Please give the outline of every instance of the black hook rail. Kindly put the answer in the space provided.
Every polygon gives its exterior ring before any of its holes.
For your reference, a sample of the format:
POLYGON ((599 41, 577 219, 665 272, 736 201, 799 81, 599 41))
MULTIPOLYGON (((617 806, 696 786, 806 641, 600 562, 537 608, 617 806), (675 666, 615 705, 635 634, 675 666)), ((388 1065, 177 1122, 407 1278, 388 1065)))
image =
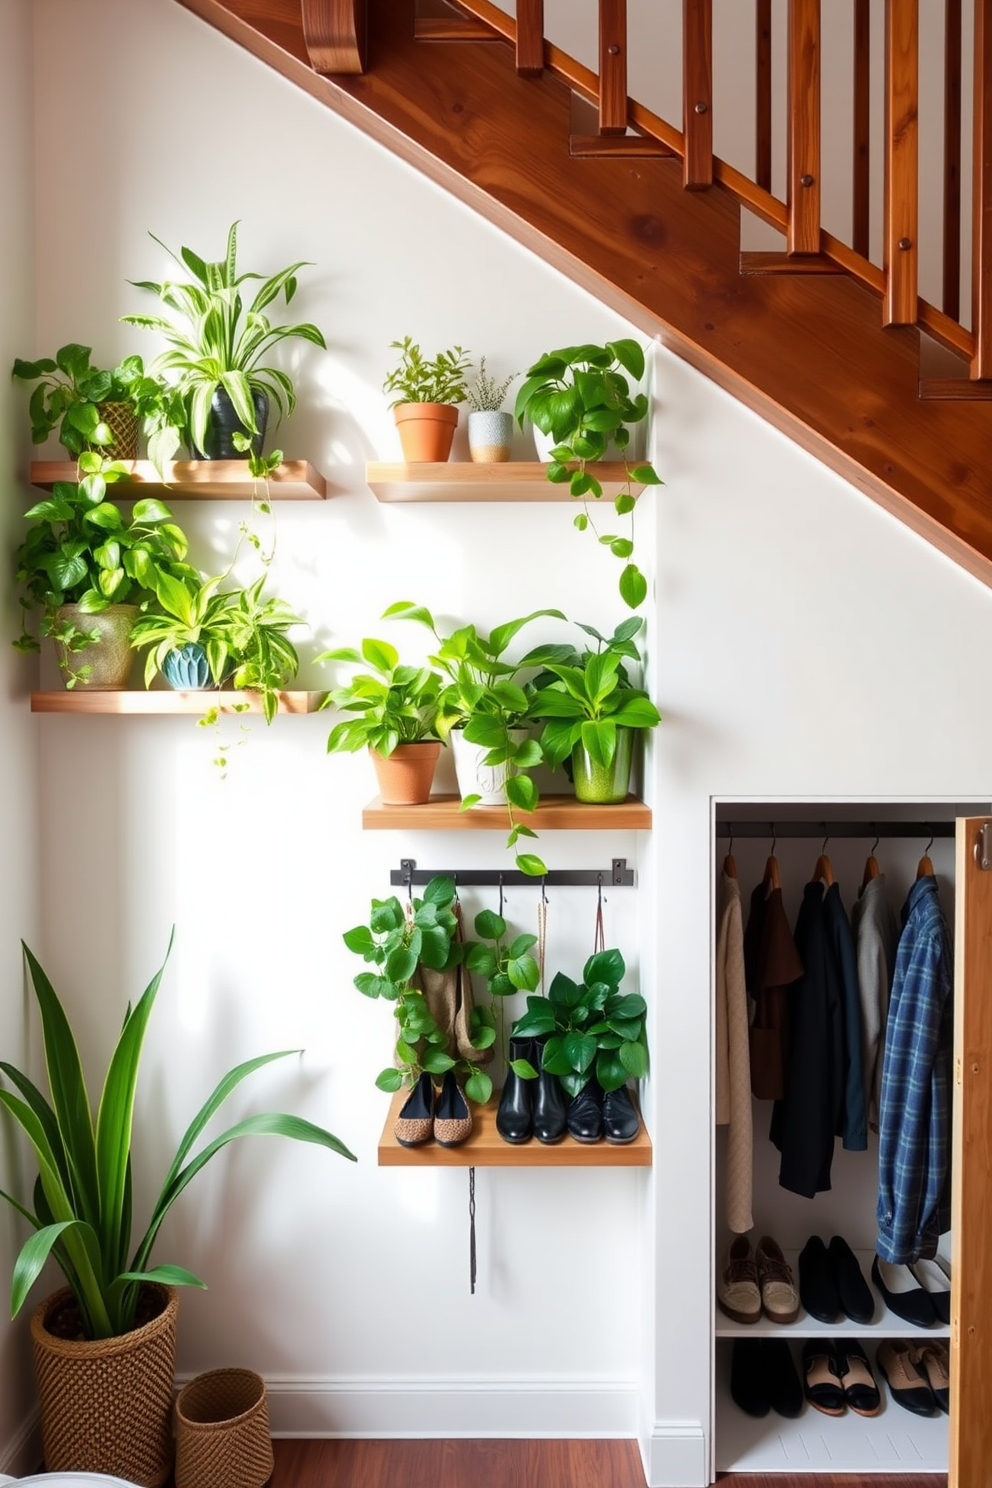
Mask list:
POLYGON ((492 886, 508 887, 513 886, 633 886, 635 882, 634 870, 628 867, 626 858, 613 858, 610 868, 571 870, 549 870, 545 875, 529 875, 517 870, 484 869, 480 870, 452 869, 419 869, 414 859, 401 859, 399 869, 390 870, 390 885, 407 887, 424 885, 437 876, 451 878, 457 887, 492 886))
POLYGON ((826 821, 821 820, 791 821, 766 821, 752 820, 717 821, 716 826, 717 838, 818 838, 827 832, 827 840, 834 838, 850 838, 877 839, 893 838, 954 837, 955 823, 951 821, 826 821))

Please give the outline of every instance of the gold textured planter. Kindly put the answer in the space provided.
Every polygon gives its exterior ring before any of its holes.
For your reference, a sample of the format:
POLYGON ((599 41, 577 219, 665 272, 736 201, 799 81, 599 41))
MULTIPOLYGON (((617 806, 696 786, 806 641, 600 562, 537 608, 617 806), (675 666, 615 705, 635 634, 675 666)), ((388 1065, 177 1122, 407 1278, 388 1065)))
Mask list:
POLYGON ((136 605, 124 604, 112 605, 97 614, 86 613, 75 604, 64 604, 55 611, 55 618, 59 624, 69 622, 81 631, 98 634, 99 638, 78 651, 68 651, 62 643, 56 642, 59 667, 64 679, 77 675, 74 686, 91 690, 123 690, 127 687, 136 655, 130 645, 130 634, 139 610, 136 605), (88 676, 79 678, 78 673, 83 666, 91 669, 88 676))
POLYGON ((161 1488, 170 1478, 173 1460, 172 1413, 174 1390, 178 1299, 174 1288, 145 1282, 144 1294, 155 1298, 161 1309, 139 1328, 118 1337, 96 1340, 61 1337, 47 1327, 74 1304, 69 1287, 60 1289, 36 1307, 30 1325, 41 1409, 42 1448, 47 1471, 103 1473, 146 1488, 161 1488))

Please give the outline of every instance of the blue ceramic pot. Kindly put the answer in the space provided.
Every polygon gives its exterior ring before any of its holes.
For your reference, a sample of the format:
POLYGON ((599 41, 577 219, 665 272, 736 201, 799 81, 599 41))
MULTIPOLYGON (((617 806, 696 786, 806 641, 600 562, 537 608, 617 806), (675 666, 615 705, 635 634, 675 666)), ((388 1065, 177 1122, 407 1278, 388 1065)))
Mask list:
POLYGON ((214 686, 204 647, 199 643, 188 643, 169 653, 162 662, 162 673, 169 685, 176 690, 201 690, 214 686))

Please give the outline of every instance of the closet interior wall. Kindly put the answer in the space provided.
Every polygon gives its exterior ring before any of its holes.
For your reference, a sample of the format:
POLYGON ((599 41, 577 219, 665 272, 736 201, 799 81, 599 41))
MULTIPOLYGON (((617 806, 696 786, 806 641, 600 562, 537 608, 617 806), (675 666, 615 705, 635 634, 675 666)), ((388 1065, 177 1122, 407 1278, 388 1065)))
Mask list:
MULTIPOLYGON (((920 858, 926 851, 933 862, 943 911, 953 937, 955 901, 955 836, 929 834, 928 824, 943 823, 945 832, 957 816, 983 813, 988 803, 752 803, 721 803, 714 812, 713 883, 717 888, 731 841, 727 823, 738 825, 732 841, 746 928, 751 893, 762 880, 776 825, 775 853, 788 923, 794 928, 803 893, 821 851, 826 851, 848 918, 861 888, 867 856, 873 851, 900 928, 902 907, 916 876, 920 858), (921 824, 919 836, 886 835, 886 824, 894 822, 921 824), (810 835, 789 835, 800 821, 810 825, 810 835)), ((735 1406, 728 1392, 733 1337, 747 1335, 750 1328, 732 1323, 719 1309, 714 1293, 714 1410, 710 1477, 724 1471, 880 1472, 947 1471, 947 1417, 917 1419, 888 1399, 883 1381, 883 1412, 873 1420, 852 1415, 833 1420, 807 1406, 798 1420, 785 1420, 773 1412, 763 1419, 749 1418, 735 1406)), ((836 1139, 829 1190, 810 1200, 779 1187, 779 1154, 768 1138, 773 1102, 753 1099, 753 1245, 765 1234, 777 1240, 798 1277, 797 1256, 810 1236, 843 1236, 858 1255, 867 1278, 875 1246, 878 1138, 869 1130, 867 1152, 847 1152, 836 1139)), ((884 1336, 911 1336, 910 1325, 882 1316, 879 1306, 874 1323, 862 1328, 846 1320, 832 1329, 805 1317, 786 1327, 765 1322, 750 1326, 788 1339, 800 1371, 802 1340, 812 1333, 857 1335, 873 1360, 874 1346, 884 1336)), ((714 1283, 731 1238, 725 1219, 726 1127, 714 1127, 714 1283)))

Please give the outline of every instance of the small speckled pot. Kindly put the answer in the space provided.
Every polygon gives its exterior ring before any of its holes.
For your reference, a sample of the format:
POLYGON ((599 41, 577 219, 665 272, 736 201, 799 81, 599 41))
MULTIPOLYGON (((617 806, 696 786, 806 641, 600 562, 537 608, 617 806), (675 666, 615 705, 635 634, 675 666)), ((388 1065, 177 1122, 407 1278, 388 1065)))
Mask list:
POLYGON ((513 415, 507 411, 471 411, 468 418, 468 435, 471 460, 478 463, 501 463, 510 459, 513 430, 513 415))

